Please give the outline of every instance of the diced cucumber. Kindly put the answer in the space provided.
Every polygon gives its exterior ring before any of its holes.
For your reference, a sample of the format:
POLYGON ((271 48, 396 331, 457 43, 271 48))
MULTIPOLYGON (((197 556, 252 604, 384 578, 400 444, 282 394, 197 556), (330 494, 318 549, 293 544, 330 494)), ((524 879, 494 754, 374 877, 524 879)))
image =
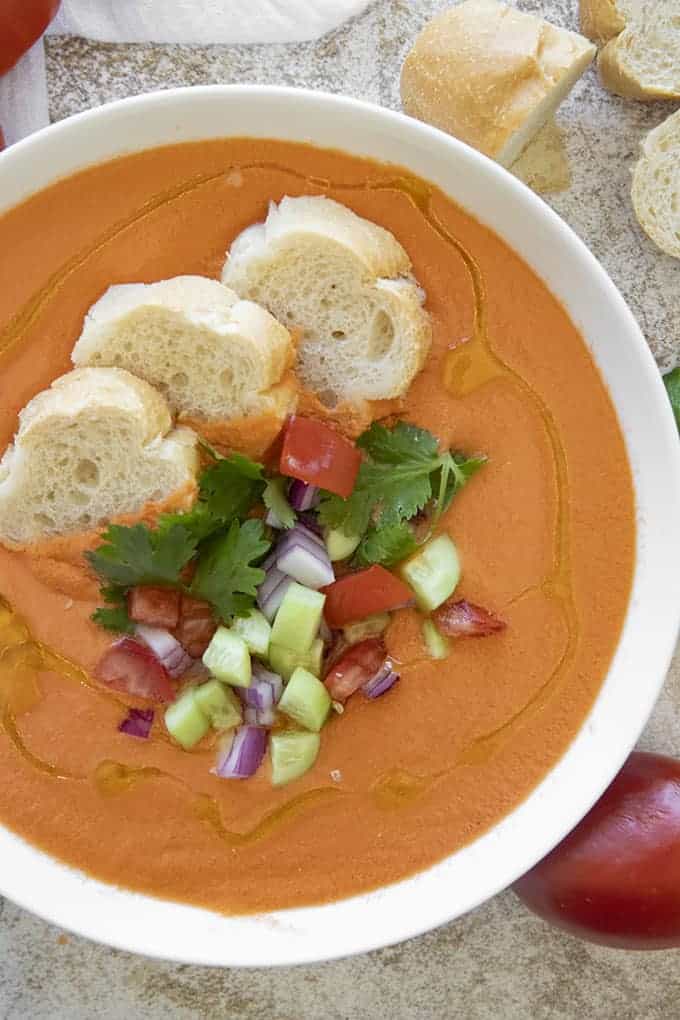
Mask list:
POLYGON ((293 582, 289 587, 279 608, 272 627, 271 642, 288 648, 295 652, 308 653, 317 635, 322 615, 325 598, 323 594, 293 582))
POLYGON ((423 622, 422 629, 423 636, 428 652, 432 658, 438 660, 444 659, 448 657, 450 650, 450 644, 446 637, 441 634, 432 620, 427 619, 423 622))
POLYGON ((331 698, 324 684, 311 673, 299 666, 293 673, 285 688, 278 705, 278 709, 305 728, 318 733, 325 722, 331 707, 331 698))
POLYGON ((196 688, 190 687, 183 692, 179 698, 166 709, 164 719, 168 731, 183 748, 189 749, 201 740, 210 727, 210 720, 198 703, 195 696, 196 688))
POLYGON ((272 784, 277 785, 284 785, 305 774, 313 765, 317 757, 320 746, 320 738, 318 734, 313 732, 285 731, 278 733, 274 733, 270 739, 270 748, 272 768, 272 784))
POLYGON ((357 548, 361 540, 361 536, 347 535, 340 529, 326 529, 324 532, 324 538, 328 555, 332 562, 343 560, 347 558, 353 554, 357 548))
POLYGON ((247 644, 243 638, 221 625, 215 633, 203 657, 203 663, 213 676, 222 682, 241 687, 246 687, 250 686, 252 676, 250 655, 247 644))
POLYGON ((239 726, 242 721, 242 708, 240 700, 231 688, 217 680, 212 680, 195 688, 195 700, 210 722, 215 729, 224 730, 239 726))
POLYGON ((274 516, 283 529, 291 529, 296 523, 296 514, 288 500, 286 490, 288 479, 283 477, 277 477, 268 481, 263 495, 264 504, 274 516))
POLYGON ((321 677, 324 652, 324 645, 321 638, 316 638, 308 653, 298 653, 282 646, 270 643, 268 659, 272 669, 286 680, 288 680, 297 667, 303 667, 316 676, 321 677))
POLYGON ((351 645, 372 637, 378 636, 386 630, 390 623, 390 615, 387 613, 377 613, 357 622, 349 624, 343 627, 343 634, 345 638, 351 645))
POLYGON ((432 540, 422 547, 420 551, 400 565, 398 569, 401 576, 412 588, 419 608, 425 612, 429 612, 437 608, 451 595, 458 583, 460 576, 460 563, 456 547, 448 535, 444 534, 432 540))
POLYGON ((271 626, 263 614, 258 609, 252 608, 247 616, 235 618, 230 629, 240 636, 246 643, 251 654, 261 657, 266 657, 268 651, 271 633, 271 626))

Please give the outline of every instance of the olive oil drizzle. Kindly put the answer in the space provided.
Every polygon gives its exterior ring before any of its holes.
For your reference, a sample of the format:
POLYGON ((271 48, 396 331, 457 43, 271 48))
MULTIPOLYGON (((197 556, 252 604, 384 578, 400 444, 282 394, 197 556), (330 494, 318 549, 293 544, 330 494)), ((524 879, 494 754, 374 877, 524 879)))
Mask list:
MULTIPOLYGON (((542 419, 551 450, 555 482, 556 520, 552 567, 541 585, 522 592, 514 602, 539 589, 559 605, 567 627, 567 644, 555 668, 526 704, 501 725, 469 742, 451 768, 419 776, 397 768, 378 777, 370 787, 370 795, 384 810, 416 799, 434 782, 461 766, 481 764, 497 753, 508 739, 552 698, 574 660, 578 643, 578 615, 571 582, 570 553, 569 483, 567 459, 553 414, 538 392, 494 351, 489 335, 486 292, 483 276, 476 262, 460 241, 447 230, 432 208, 433 190, 425 183, 405 175, 350 184, 308 175, 267 160, 232 165, 218 172, 198 175, 149 199, 131 216, 121 221, 63 265, 11 320, 0 336, 0 356, 8 353, 35 323, 57 293, 86 262, 123 233, 136 226, 160 208, 236 172, 276 171, 321 191, 393 191, 404 195, 426 220, 430 228, 459 256, 469 278, 473 296, 473 337, 447 353, 444 369, 444 383, 454 399, 462 399, 486 384, 502 379, 517 388, 542 419)), ((234 833, 224 827, 216 798, 192 792, 179 778, 152 767, 137 768, 114 762, 101 762, 93 777, 103 794, 120 793, 139 782, 166 778, 183 786, 192 797, 191 806, 194 815, 211 826, 217 835, 231 847, 245 845, 266 837, 297 814, 344 793, 336 787, 322 787, 291 798, 283 806, 267 814, 247 833, 234 833)), ((93 683, 80 667, 31 639, 22 623, 27 648, 38 650, 43 669, 54 671, 124 705, 123 701, 93 683)), ((20 754, 36 768, 58 779, 85 780, 37 757, 26 746, 17 728, 14 714, 6 703, 2 711, 2 727, 20 754)), ((7 628, 5 618, 11 609, 0 600, 0 648, 7 628)))

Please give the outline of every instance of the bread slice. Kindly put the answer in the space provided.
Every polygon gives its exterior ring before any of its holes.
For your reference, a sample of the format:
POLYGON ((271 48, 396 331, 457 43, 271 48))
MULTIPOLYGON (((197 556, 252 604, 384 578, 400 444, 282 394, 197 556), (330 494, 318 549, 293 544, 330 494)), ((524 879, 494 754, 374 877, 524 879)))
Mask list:
POLYGON ((623 29, 606 43, 597 59, 602 82, 608 90, 625 97, 646 100, 680 98, 680 6, 678 0, 610 0, 623 29))
POLYGON ((659 248, 675 258, 680 258, 680 110, 678 110, 647 135, 642 144, 642 156, 633 171, 632 200, 636 215, 642 227, 659 248))
POLYGON ((278 406, 280 391, 269 393, 280 381, 295 354, 290 333, 264 309, 249 301, 244 301, 216 280, 188 275, 149 284, 113 285, 90 309, 71 357, 76 366, 116 366, 133 372, 163 392, 173 413, 200 419, 224 419, 261 413, 278 406))
POLYGON ((405 59, 401 76, 402 105, 408 114, 448 132, 506 166, 510 166, 555 111, 595 57, 596 49, 588 40, 575 33, 557 27, 536 16, 492 0, 466 0, 429 21, 405 59))
POLYGON ((187 429, 171 429, 171 418, 165 399, 147 383, 120 369, 86 368, 72 372, 56 380, 49 389, 36 395, 20 413, 18 433, 0 462, 0 541, 11 546, 24 545, 49 536, 85 531, 119 515, 140 510, 150 501, 161 501, 183 487, 194 486, 198 463, 195 434, 187 429))
POLYGON ((642 7, 646 0, 579 0, 580 29, 585 36, 600 45, 604 45, 623 31, 630 16, 642 7))
POLYGON ((242 297, 261 303, 279 320, 301 332, 295 371, 304 385, 315 392, 327 407, 345 401, 379 400, 403 394, 424 363, 431 343, 431 323, 423 307, 424 295, 412 275, 409 256, 389 231, 364 219, 346 207, 321 195, 294 198, 284 197, 278 205, 271 203, 265 222, 251 226, 234 240, 223 270, 222 281, 242 297))

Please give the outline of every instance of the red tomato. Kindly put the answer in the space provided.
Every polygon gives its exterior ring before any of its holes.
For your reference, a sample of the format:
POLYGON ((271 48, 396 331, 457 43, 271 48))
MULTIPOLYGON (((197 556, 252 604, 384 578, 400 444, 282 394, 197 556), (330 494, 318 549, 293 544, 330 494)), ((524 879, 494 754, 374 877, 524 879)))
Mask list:
POLYGON ((57 12, 61 0, 3 0, 0 4, 0 76, 10 70, 24 54, 42 35, 57 12))
POLYGON ((136 586, 128 594, 128 615, 133 621, 153 627, 163 628, 171 630, 177 626, 179 621, 181 594, 178 590, 160 587, 144 586, 136 586))
POLYGON ((449 599, 433 612, 432 617, 435 624, 443 634, 453 637, 464 637, 469 636, 476 637, 489 635, 505 629, 506 623, 484 608, 464 600, 457 600, 449 599))
POLYGON ((192 658, 200 658, 206 650, 216 630, 217 626, 211 606, 206 602, 182 594, 179 624, 171 632, 192 658))
POLYGON ((280 473, 317 486, 346 499, 352 492, 361 462, 360 450, 353 443, 322 422, 294 415, 286 427, 280 461, 280 473))
POLYGON ((385 661, 385 650, 382 640, 378 638, 371 638, 353 645, 332 665, 325 678, 324 682, 333 700, 342 702, 375 676, 385 661))
POLYGON ((407 585, 385 568, 379 565, 373 565, 367 569, 347 575, 321 590, 327 595, 323 613, 330 628, 339 628, 377 613, 389 611, 407 605, 413 604, 413 593, 407 585))
POLYGON ((130 638, 126 637, 118 641, 107 650, 100 660, 95 671, 96 678, 118 691, 156 702, 166 702, 174 700, 175 692, 168 673, 150 649, 146 646, 130 638))
POLYGON ((513 886, 524 903, 541 917, 585 939, 615 947, 634 949, 654 949, 680 946, 680 761, 654 754, 634 752, 608 790, 567 838, 513 886))

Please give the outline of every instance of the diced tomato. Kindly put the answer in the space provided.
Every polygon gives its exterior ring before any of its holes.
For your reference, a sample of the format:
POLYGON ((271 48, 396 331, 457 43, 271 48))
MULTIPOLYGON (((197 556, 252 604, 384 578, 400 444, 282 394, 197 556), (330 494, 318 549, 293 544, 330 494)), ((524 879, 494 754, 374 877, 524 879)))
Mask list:
POLYGON ((280 473, 314 485, 345 498, 352 493, 361 462, 361 454, 355 444, 324 423, 304 417, 292 416, 285 430, 280 461, 280 473))
POLYGON ((174 589, 146 586, 136 586, 128 594, 128 615, 133 621, 155 627, 163 628, 171 630, 178 625, 180 613, 181 591, 174 589))
POLYGON ((444 634, 451 637, 480 636, 487 636, 505 629, 506 623, 495 615, 484 608, 464 600, 453 601, 449 600, 436 609, 432 615, 437 628, 444 634))
POLYGON ((385 612, 408 605, 412 605, 414 601, 412 589, 381 565, 373 565, 367 569, 347 575, 321 590, 327 595, 323 614, 330 628, 338 628, 380 612, 385 612))
POLYGON ((175 691, 168 673, 154 654, 147 646, 129 637, 125 637, 118 641, 107 650, 100 660, 95 671, 96 678, 118 691, 156 702, 168 702, 175 699, 175 691))
POLYGON ((381 668, 385 659, 385 648, 380 638, 371 638, 351 646, 328 670, 324 682, 332 699, 336 701, 343 702, 365 684, 372 679, 381 668))
POLYGON ((180 610, 180 617, 178 625, 173 629, 172 633, 192 658, 200 658, 206 650, 217 628, 217 624, 210 604, 206 602, 182 595, 180 610))
POLYGON ((21 57, 41 36, 58 10, 60 0, 3 0, 0 4, 0 77, 14 66, 21 57))

